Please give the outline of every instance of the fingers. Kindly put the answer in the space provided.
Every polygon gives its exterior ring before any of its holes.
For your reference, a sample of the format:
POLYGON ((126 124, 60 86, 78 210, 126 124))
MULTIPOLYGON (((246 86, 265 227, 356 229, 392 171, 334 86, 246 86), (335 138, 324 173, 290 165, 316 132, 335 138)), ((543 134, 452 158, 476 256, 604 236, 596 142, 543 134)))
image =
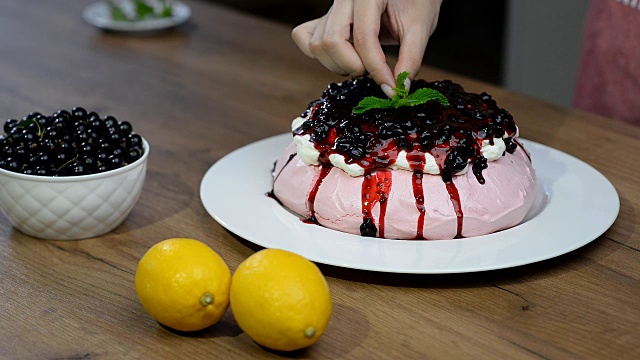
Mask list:
POLYGON ((304 23, 296 27, 292 32, 292 38, 294 42, 302 52, 310 58, 314 58, 314 56, 309 48, 309 44, 317 26, 321 19, 316 19, 311 21, 304 23))
POLYGON ((355 48, 367 71, 371 76, 383 89, 388 96, 393 96, 391 89, 395 84, 395 79, 386 61, 385 55, 381 47, 379 40, 381 16, 385 9, 383 2, 370 0, 354 0, 354 6, 353 15, 354 19, 353 30, 353 40, 355 48))
POLYGON ((429 35, 422 31, 410 31, 401 39, 400 44, 398 59, 394 69, 394 76, 399 76, 397 75, 404 71, 408 71, 409 75, 408 79, 414 79, 419 71, 427 44, 429 35))
POLYGON ((360 57, 349 40, 351 37, 351 26, 353 22, 353 3, 350 1, 335 1, 325 19, 324 26, 318 28, 311 41, 311 49, 319 60, 334 63, 343 70, 342 74, 356 76, 365 74, 365 68, 360 57))
POLYGON ((328 54, 323 51, 322 44, 322 33, 323 35, 327 19, 327 14, 324 17, 307 22, 295 28, 292 32, 292 38, 296 44, 304 54, 311 58, 315 58, 328 69, 340 75, 348 75, 348 73, 331 58, 328 54))
POLYGON ((345 76, 349 74, 349 72, 337 63, 336 60, 327 49, 335 50, 334 44, 328 46, 328 42, 336 40, 325 40, 324 34, 325 34, 327 27, 327 22, 329 18, 329 14, 320 19, 315 31, 309 42, 309 48, 314 57, 322 63, 328 69, 338 74, 345 76))
MULTIPOLYGON (((420 68, 429 37, 436 27, 441 0, 335 0, 333 5, 326 15, 318 19, 302 24, 293 30, 292 37, 299 48, 308 56, 317 59, 327 68, 339 74, 357 76, 368 73, 389 97, 395 95, 392 89, 395 85, 395 80, 399 73, 406 71, 410 72, 409 79, 414 79, 420 68), (392 72, 387 63, 380 39, 400 43, 400 50, 397 64, 392 72), (353 44, 348 40, 353 39, 353 44)), ((406 82, 407 89, 411 82, 406 82)))
POLYGON ((318 60, 327 68, 341 75, 359 76, 364 74, 366 70, 358 54, 349 40, 351 36, 351 26, 353 19, 353 7, 351 1, 336 1, 327 14, 321 18, 301 25, 292 31, 292 36, 297 45, 307 55, 318 60))
POLYGON ((403 4, 396 2, 392 3, 392 7, 388 12, 389 17, 387 22, 392 29, 392 33, 396 34, 400 46, 398 58, 394 71, 395 76, 404 71, 410 72, 409 79, 414 79, 420 69, 429 38, 436 28, 441 2, 441 0, 421 0, 416 2, 407 1, 403 4))

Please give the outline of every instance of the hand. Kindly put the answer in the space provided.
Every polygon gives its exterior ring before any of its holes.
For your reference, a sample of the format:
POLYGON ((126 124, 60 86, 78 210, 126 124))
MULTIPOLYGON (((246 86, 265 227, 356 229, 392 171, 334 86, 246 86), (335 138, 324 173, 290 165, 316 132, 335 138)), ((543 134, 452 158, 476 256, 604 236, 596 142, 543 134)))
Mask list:
MULTIPOLYGON (((312 58, 316 58, 328 69, 345 76, 360 76, 368 73, 389 97, 394 96, 395 79, 399 73, 406 71, 410 72, 409 79, 413 79, 418 73, 429 37, 436 28, 439 11, 442 0, 336 0, 326 15, 298 26, 292 31, 292 38, 303 53, 312 58), (392 73, 387 63, 381 44, 400 44, 398 61, 392 73)), ((411 82, 406 82, 408 89, 411 82)))

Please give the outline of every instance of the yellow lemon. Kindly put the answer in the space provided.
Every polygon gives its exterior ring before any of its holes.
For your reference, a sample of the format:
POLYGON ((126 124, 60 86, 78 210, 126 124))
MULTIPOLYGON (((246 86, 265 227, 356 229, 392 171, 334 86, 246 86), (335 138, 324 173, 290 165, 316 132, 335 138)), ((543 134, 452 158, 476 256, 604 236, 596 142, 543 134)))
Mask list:
POLYGON ((242 330, 259 345, 275 350, 290 351, 307 347, 315 343, 326 330, 332 311, 332 301, 326 280, 315 264, 301 256, 287 251, 276 249, 265 249, 254 254, 241 263, 233 275, 230 294, 231 308, 236 321, 242 330))
POLYGON ((229 268, 220 256, 208 246, 198 240, 182 238, 174 238, 159 242, 149 249, 140 260, 135 277, 136 292, 145 310, 162 325, 181 331, 193 331, 203 329, 217 323, 229 307, 229 293, 231 277, 229 268))

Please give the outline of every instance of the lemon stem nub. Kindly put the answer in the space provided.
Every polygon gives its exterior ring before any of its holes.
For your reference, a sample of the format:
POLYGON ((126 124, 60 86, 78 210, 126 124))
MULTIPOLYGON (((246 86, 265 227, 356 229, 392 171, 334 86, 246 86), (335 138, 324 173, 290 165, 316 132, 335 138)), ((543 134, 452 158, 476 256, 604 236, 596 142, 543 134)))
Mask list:
POLYGON ((205 292, 201 297, 200 300, 200 304, 204 307, 208 306, 213 304, 214 300, 214 297, 209 292, 205 292))
POLYGON ((304 332, 305 337, 310 338, 314 336, 316 332, 314 327, 309 327, 305 329, 304 332))

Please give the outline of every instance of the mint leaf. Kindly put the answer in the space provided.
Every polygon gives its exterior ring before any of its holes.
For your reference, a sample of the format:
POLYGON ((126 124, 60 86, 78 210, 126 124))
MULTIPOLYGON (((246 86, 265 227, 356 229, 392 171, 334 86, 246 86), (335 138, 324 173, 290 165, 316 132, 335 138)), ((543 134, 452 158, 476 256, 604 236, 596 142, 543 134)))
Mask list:
POLYGON ((367 97, 362 100, 359 103, 352 111, 353 114, 360 114, 372 109, 376 108, 380 109, 384 109, 392 107, 392 100, 388 99, 383 99, 375 97, 367 97))
POLYGON ((128 0, 125 5, 133 5, 134 12, 128 15, 124 7, 117 5, 118 2, 112 0, 107 2, 111 11, 111 16, 114 21, 123 21, 136 22, 150 19, 165 18, 169 18, 173 16, 173 9, 171 1, 163 0, 159 0, 159 7, 158 11, 146 0, 128 0))
POLYGON ((150 6, 145 2, 142 0, 134 0, 137 17, 141 19, 146 18, 146 17, 154 14, 154 10, 152 6, 150 6))
POLYGON ((114 21, 129 21, 129 20, 124 11, 120 6, 118 6, 111 2, 109 2, 109 6, 111 10, 111 16, 114 21))
POLYGON ((167 4, 163 2, 163 7, 161 12, 159 16, 161 18, 168 18, 173 16, 173 14, 171 4, 167 4))
POLYGON ((396 80, 396 87, 392 89, 396 92, 396 95, 402 98, 406 97, 408 93, 408 88, 407 90, 404 83, 407 78, 408 78, 409 74, 409 72, 405 71, 399 74, 396 80))
POLYGON ((405 104, 405 99, 400 97, 396 95, 391 99, 392 107, 396 109, 405 104))
POLYGON ((352 111, 353 114, 361 114, 372 109, 383 109, 394 108, 396 109, 402 106, 413 106, 423 104, 429 101, 436 101, 445 106, 449 106, 448 100, 443 94, 436 90, 428 88, 419 89, 409 95, 404 83, 410 73, 405 71, 399 74, 396 81, 396 87, 392 89, 397 93, 390 99, 385 99, 373 97, 367 97, 360 101, 360 102, 352 111))
POLYGON ((27 119, 29 120, 24 120, 18 123, 16 126, 23 129, 27 128, 31 123, 34 123, 39 125, 37 121, 33 119, 27 119))
POLYGON ((429 101, 437 101, 444 106, 448 106, 449 104, 447 98, 443 94, 436 90, 428 88, 423 88, 417 90, 405 98, 405 106, 412 106, 422 104, 429 101))

